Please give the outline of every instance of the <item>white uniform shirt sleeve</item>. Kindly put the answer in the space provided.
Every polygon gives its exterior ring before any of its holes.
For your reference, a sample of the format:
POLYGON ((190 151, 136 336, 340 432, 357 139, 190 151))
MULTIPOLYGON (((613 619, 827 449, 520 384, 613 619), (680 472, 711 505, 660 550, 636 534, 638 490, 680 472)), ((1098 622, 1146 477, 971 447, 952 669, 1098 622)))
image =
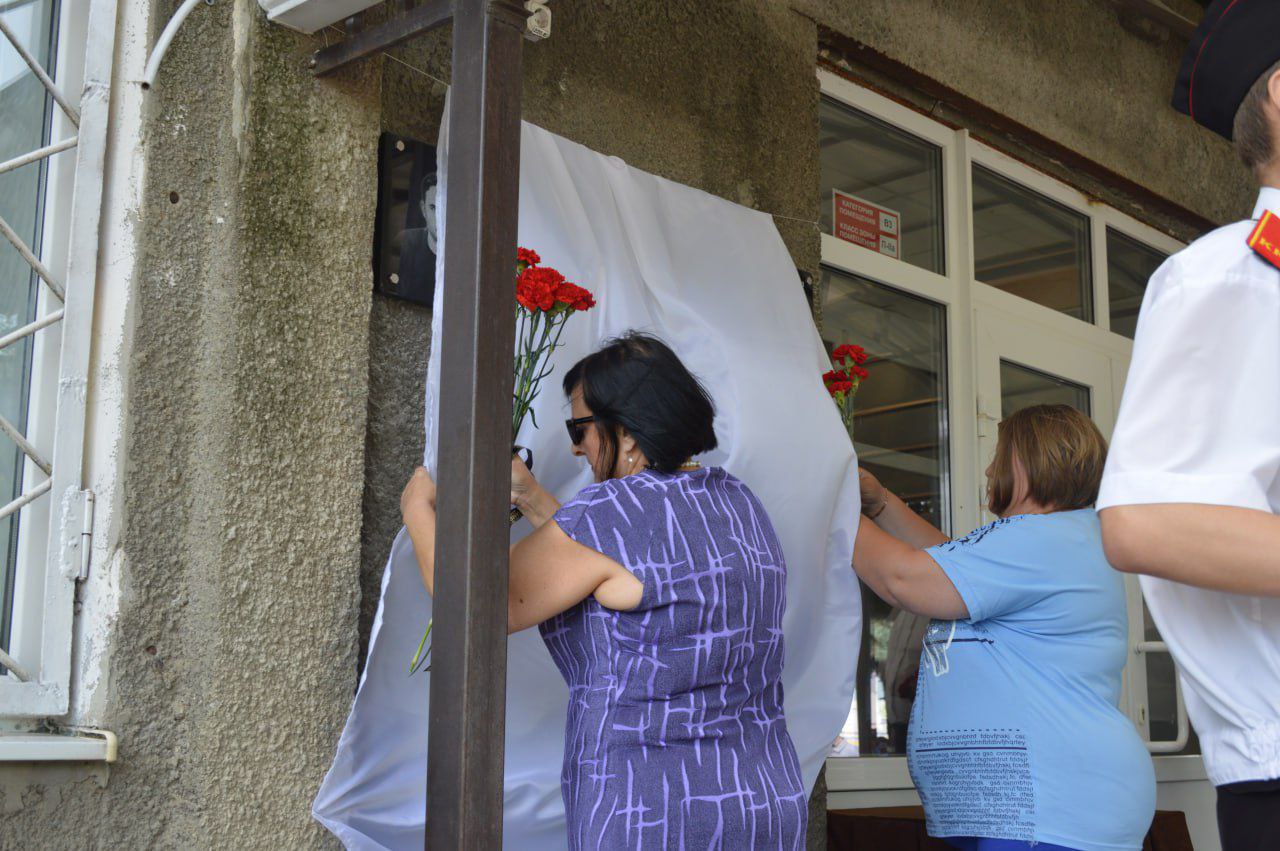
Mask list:
POLYGON ((1214 281, 1215 268, 1200 269, 1176 256, 1153 275, 1142 310, 1128 379, 1097 508, 1128 504, 1185 503, 1225 505, 1272 511, 1268 496, 1280 472, 1280 275, 1260 261, 1252 261, 1253 273, 1241 274, 1240 266, 1214 281))

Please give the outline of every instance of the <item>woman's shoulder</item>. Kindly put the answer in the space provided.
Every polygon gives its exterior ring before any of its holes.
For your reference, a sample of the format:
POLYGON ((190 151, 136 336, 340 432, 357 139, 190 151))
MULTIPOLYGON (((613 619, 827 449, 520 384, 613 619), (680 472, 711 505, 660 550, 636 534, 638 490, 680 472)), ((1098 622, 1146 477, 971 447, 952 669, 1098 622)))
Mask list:
POLYGON ((1064 544, 1073 541, 1090 544, 1095 539, 1100 540, 1096 514, 1091 508, 1082 510, 1053 512, 1046 514, 1022 514, 1001 518, 976 529, 966 535, 938 545, 934 549, 943 552, 953 552, 959 550, 984 550, 1018 546, 1025 542, 1034 542, 1041 547, 1047 540, 1055 540, 1064 544))
POLYGON ((740 491, 753 501, 756 497, 747 486, 731 474, 719 467, 707 467, 691 472, 664 473, 647 469, 632 475, 595 482, 584 487, 565 504, 586 507, 599 506, 612 506, 623 512, 633 509, 640 510, 666 502, 680 494, 688 495, 700 493, 714 487, 740 491))
POLYGON ((634 525, 638 513, 633 507, 633 501, 628 496, 620 480, 613 479, 589 484, 581 489, 571 498, 562 504, 552 518, 568 536, 577 540, 584 534, 598 536, 601 530, 634 525))
POLYGON ((933 549, 943 552, 974 549, 991 545, 996 542, 1022 536, 1027 527, 1027 519, 1033 515, 1017 515, 998 519, 961 536, 937 545, 933 549))
POLYGON ((623 479, 607 479, 602 481, 590 483, 578 491, 570 500, 565 503, 565 507, 573 506, 585 509, 602 503, 606 504, 616 502, 620 496, 627 495, 628 489, 623 479))

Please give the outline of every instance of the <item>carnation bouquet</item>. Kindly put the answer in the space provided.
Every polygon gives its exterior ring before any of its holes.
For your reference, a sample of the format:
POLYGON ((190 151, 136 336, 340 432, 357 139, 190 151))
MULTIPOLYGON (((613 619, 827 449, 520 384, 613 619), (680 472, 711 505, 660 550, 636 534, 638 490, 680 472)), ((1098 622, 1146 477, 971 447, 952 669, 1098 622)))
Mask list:
MULTIPOLYGON (((551 374, 550 356, 559 346, 565 325, 571 315, 589 310, 596 305, 591 292, 569 281, 557 269, 541 265, 541 257, 533 250, 518 247, 515 271, 516 323, 516 342, 514 364, 512 435, 513 455, 522 450, 515 442, 527 416, 537 428, 537 420, 532 406, 539 394, 542 381, 551 374)), ((426 630, 410 664, 410 675, 426 662, 431 652, 428 643, 433 621, 429 621, 426 630)), ((511 508, 510 522, 514 524, 523 516, 517 508, 511 508)), ((532 467, 532 453, 526 450, 525 463, 532 467)))
POLYGON ((861 384, 868 376, 868 372, 864 365, 869 357, 862 347, 845 343, 839 346, 832 352, 831 359, 834 368, 823 375, 824 384, 840 412, 841 418, 852 441, 854 432, 854 398, 861 384))
POLYGON ((553 371, 548 362, 552 353, 558 346, 567 320, 575 313, 588 311, 596 305, 591 292, 566 280, 556 269, 539 265, 542 259, 532 250, 521 248, 517 251, 516 292, 517 307, 516 352, 514 370, 512 441, 514 445, 524 420, 528 416, 536 429, 537 421, 532 406, 540 391, 541 382, 553 371))

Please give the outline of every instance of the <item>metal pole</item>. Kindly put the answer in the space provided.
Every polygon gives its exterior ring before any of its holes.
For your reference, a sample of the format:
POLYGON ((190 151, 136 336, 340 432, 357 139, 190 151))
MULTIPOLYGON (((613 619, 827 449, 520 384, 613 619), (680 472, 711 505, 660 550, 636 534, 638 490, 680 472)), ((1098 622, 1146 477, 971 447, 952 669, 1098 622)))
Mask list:
POLYGON ((502 836, 511 406, 514 317, 513 279, 517 229, 524 14, 519 0, 457 0, 454 11, 452 77, 448 143, 445 278, 441 341, 441 397, 439 433, 437 575, 427 777, 426 848, 430 851, 467 848, 500 849, 502 836))

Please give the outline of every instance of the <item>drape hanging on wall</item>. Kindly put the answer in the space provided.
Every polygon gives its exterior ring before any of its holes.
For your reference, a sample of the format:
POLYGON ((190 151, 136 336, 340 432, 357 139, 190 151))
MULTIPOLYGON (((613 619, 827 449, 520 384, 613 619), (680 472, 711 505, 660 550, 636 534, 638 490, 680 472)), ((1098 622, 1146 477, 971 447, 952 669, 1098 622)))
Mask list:
MULTIPOLYGON (((570 365, 608 338, 632 327, 654 333, 669 343, 715 398, 719 449, 698 460, 725 468, 752 487, 772 517, 788 562, 784 688, 786 719, 810 787, 846 716, 853 694, 861 621, 860 598, 850 564, 859 508, 854 451, 819 377, 830 366, 815 330, 794 267, 770 216, 652 175, 526 123, 522 128, 519 243, 596 295, 598 307, 569 320, 552 374, 534 407, 540 430, 527 421, 519 442, 533 449, 537 478, 563 501, 592 480, 584 461, 572 457, 560 422, 568 414, 558 382, 570 365)), ((432 609, 404 530, 395 539, 385 573, 366 668, 332 766, 315 801, 313 815, 352 849, 420 849, 423 841, 428 699, 449 700, 448 695, 429 695, 429 673, 407 676, 407 667, 432 609)), ((560 787, 567 690, 535 629, 512 636, 509 642, 506 745, 505 847, 525 851, 567 847, 560 787)), ((439 356, 433 347, 428 365, 426 467, 435 471, 439 356)), ((436 289, 432 340, 440 340, 442 285, 436 289)), ((446 132, 441 129, 439 175, 446 175, 446 132)), ((512 528, 513 541, 530 530, 524 520, 512 528)), ((447 203, 448 187, 441 183, 441 204, 447 203)))

